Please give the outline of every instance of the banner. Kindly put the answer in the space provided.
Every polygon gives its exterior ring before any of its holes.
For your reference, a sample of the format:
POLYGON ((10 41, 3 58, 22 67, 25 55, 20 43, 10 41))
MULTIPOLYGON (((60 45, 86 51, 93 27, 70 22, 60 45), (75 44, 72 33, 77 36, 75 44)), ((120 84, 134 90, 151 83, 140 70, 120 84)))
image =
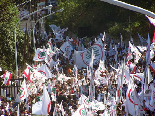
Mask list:
POLYGON ((69 42, 67 42, 63 43, 63 45, 59 48, 64 52, 64 56, 68 58, 70 57, 71 53, 71 52, 73 49, 71 45, 70 46, 69 42))
POLYGON ((95 60, 94 58, 93 63, 95 65, 98 65, 101 59, 102 61, 103 59, 103 49, 104 51, 102 41, 100 41, 98 40, 94 45, 84 51, 76 51, 75 54, 75 59, 76 61, 75 62, 78 68, 83 68, 81 67, 87 68, 85 67, 89 66, 90 60, 91 62, 92 48, 95 56, 95 60))
POLYGON ((35 55, 33 59, 35 61, 44 61, 45 59, 46 54, 46 50, 44 49, 37 48, 36 53, 35 51, 35 55))
POLYGON ((36 70, 39 72, 43 75, 48 78, 52 78, 53 76, 51 72, 45 63, 44 65, 43 65, 39 68, 36 70))

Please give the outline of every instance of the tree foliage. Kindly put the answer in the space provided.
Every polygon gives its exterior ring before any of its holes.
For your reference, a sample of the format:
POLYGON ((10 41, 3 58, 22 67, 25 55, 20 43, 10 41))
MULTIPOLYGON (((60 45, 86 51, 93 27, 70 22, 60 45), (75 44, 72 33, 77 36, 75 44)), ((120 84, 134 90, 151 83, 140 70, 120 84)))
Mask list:
MULTIPOLYGON (((15 25, 19 19, 18 18, 18 10, 15 6, 12 0, 1 0, 0 3, 0 36, 0 48, 1 46, 0 55, 0 68, 1 66, 3 70, 8 70, 12 72, 14 72, 15 68, 15 42, 14 35, 15 25)), ((23 37, 24 37, 23 33, 19 31, 19 29, 17 26, 17 32, 16 30, 17 35, 17 39, 18 57, 18 61, 19 67, 20 65, 22 60, 23 46, 24 41, 23 37)))
MULTIPOLYGON (((121 32, 124 38, 124 39, 129 40, 129 23, 131 27, 131 34, 133 38, 138 38, 137 33, 138 31, 142 36, 146 37, 149 32, 151 36, 153 35, 153 31, 152 31, 154 27, 152 26, 145 16, 145 15, 135 12, 116 6, 100 1, 96 0, 59 0, 58 4, 58 8, 64 8, 64 9, 63 13, 58 13, 55 18, 54 23, 62 27, 69 27, 69 31, 72 32, 77 33, 77 28, 79 27, 83 27, 90 26, 92 35, 96 36, 97 35, 102 32, 103 33, 104 31, 108 33, 112 36, 117 39, 120 37, 121 32), (130 17, 130 21, 132 22, 129 22, 129 15, 130 17)), ((144 1, 146 0, 136 0, 138 1, 130 0, 123 0, 124 2, 141 7, 150 11, 155 12, 155 2, 152 0, 144 1)))

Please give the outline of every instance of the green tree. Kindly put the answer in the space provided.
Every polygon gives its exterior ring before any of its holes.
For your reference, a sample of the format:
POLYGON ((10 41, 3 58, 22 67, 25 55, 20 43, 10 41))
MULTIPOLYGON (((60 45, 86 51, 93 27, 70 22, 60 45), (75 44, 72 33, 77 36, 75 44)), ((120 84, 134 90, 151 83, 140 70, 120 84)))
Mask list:
MULTIPOLYGON (((15 68, 15 42, 14 35, 15 25, 19 19, 18 18, 18 10, 16 6, 14 5, 13 0, 1 0, 0 3, 0 36, 0 66, 2 67, 3 71, 6 70, 10 70, 8 71, 14 72, 15 68)), ((22 57, 24 41, 24 33, 18 30, 20 29, 17 26, 17 32, 16 30, 17 36, 17 42, 18 56, 18 60, 19 68, 21 67, 22 57)))
MULTIPOLYGON (((133 39, 137 38, 135 41, 139 39, 138 38, 137 32, 138 32, 143 35, 141 36, 147 37, 148 32, 152 37, 154 27, 152 26, 145 16, 145 15, 116 6, 100 1, 96 0, 64 0, 66 1, 59 0, 58 3, 58 8, 64 8, 64 9, 63 13, 60 13, 56 14, 54 21, 52 23, 56 24, 62 27, 69 27, 68 32, 78 33, 77 32, 77 28, 80 26, 90 26, 91 28, 91 34, 95 36, 104 31, 105 31, 115 38, 118 39, 120 38, 120 33, 122 34, 124 39, 129 40, 129 31, 130 33, 129 26, 129 17, 130 15, 131 23, 130 21, 131 28, 131 32, 133 39)), ((130 0, 123 0, 124 2, 132 4, 154 12, 155 10, 155 2, 152 0, 144 1, 146 0, 136 0, 138 1, 130 0)))

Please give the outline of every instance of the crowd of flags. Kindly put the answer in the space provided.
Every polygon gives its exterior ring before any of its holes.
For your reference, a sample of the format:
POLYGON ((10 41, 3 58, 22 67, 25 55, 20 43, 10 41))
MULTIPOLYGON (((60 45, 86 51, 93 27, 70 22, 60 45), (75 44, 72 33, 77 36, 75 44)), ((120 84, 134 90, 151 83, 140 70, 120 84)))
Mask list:
MULTIPOLYGON (((96 39, 94 44, 88 48, 81 47, 80 51, 73 49, 73 46, 80 47, 78 37, 77 39, 71 38, 65 39, 68 40, 64 42, 59 49, 56 46, 52 45, 51 39, 55 39, 51 37, 47 43, 48 48, 37 48, 35 55, 33 59, 34 62, 42 62, 42 64, 36 65, 32 65, 27 64, 27 68, 23 71, 22 76, 25 77, 20 88, 16 100, 21 102, 29 96, 33 94, 37 94, 37 90, 39 89, 43 90, 43 94, 40 101, 36 103, 32 106, 32 114, 45 115, 49 114, 51 106, 51 101, 49 96, 49 92, 53 101, 56 101, 56 96, 55 85, 57 81, 63 82, 71 79, 73 80, 72 85, 76 95, 76 87, 83 81, 86 86, 88 83, 88 77, 90 81, 89 92, 88 98, 81 92, 78 105, 80 105, 76 111, 71 113, 74 116, 81 116, 92 115, 99 110, 104 110, 104 115, 106 116, 111 114, 116 116, 116 104, 120 102, 118 101, 125 100, 123 103, 126 112, 132 115, 139 115, 144 112, 142 98, 145 98, 145 104, 152 112, 155 108, 155 102, 154 104, 155 96, 155 90, 154 83, 150 83, 155 80, 152 76, 151 71, 155 74, 155 63, 150 60, 154 57, 154 44, 155 36, 154 37, 151 45, 149 34, 148 35, 146 50, 146 73, 136 72, 138 67, 136 65, 142 56, 142 51, 139 50, 134 44, 129 41, 129 46, 127 51, 123 51, 126 55, 123 60, 119 61, 118 57, 121 53, 116 50, 118 46, 110 44, 108 52, 105 49, 106 42, 105 41, 105 33, 100 35, 98 39, 96 39), (58 71, 59 60, 57 57, 58 53, 62 52, 64 57, 68 58, 69 60, 72 53, 70 52, 74 50, 74 58, 75 62, 73 70, 74 76, 72 77, 68 77, 64 74, 58 71), (109 91, 106 98, 104 93, 104 102, 101 102, 101 95, 98 96, 97 100, 95 100, 95 85, 99 86, 103 84, 104 85, 108 85, 109 91), (107 67, 105 64, 106 54, 110 54, 114 56, 115 64, 111 63, 110 65, 112 70, 109 74, 107 71, 107 67), (78 70, 82 68, 82 67, 87 69, 87 73, 83 80, 78 79, 78 70), (133 83, 134 79, 138 80, 142 85, 142 91, 138 94, 136 90, 136 85, 133 83), (109 78, 113 75, 116 81, 117 87, 116 89, 111 89, 109 78), (124 100, 122 94, 122 90, 123 84, 127 84, 128 88, 126 92, 126 97, 124 100), (57 75, 52 74, 50 70, 53 67, 57 70, 57 75), (49 80, 46 86, 46 80, 51 78, 55 78, 52 82, 49 80), (95 72, 93 65, 99 65, 95 72), (56 57, 57 62, 52 57, 54 54, 56 57), (133 62, 129 61, 134 58, 133 62), (29 81, 26 83, 25 78, 29 81), (116 66, 117 63, 120 66, 116 66), (109 108, 106 107, 108 104, 109 108), (113 74, 115 70, 115 75, 113 74), (150 91, 147 93, 148 89, 150 91)), ((63 41, 63 34, 69 28, 61 29, 52 23, 51 27, 58 40, 63 41)), ((8 86, 10 80, 12 76, 12 73, 6 70, 3 76, 4 80, 4 84, 8 86)), ((65 111, 63 108, 62 101, 60 105, 60 110, 63 116, 65 115, 65 111)), ((146 16, 154 26, 154 20, 147 16, 146 16)), ((57 108, 55 103, 53 115, 55 115, 57 108)), ((143 41, 142 37, 138 34, 139 38, 143 41)), ((0 71, 2 71, 1 67, 0 71)))

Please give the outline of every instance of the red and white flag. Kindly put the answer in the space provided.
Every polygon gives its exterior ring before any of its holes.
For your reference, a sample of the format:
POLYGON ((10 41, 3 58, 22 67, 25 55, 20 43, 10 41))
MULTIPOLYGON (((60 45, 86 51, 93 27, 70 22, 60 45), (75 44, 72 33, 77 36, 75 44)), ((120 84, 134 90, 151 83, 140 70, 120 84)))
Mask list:
POLYGON ((144 83, 144 73, 137 73, 135 74, 130 74, 130 76, 138 80, 143 83, 144 83))
POLYGON ((50 63, 52 59, 52 56, 56 53, 52 51, 53 50, 47 49, 47 52, 45 57, 45 61, 48 66, 50 66, 50 63))
POLYGON ((24 100, 27 96, 27 89, 25 79, 23 80, 25 81, 23 81, 19 91, 18 93, 18 97, 20 100, 24 100))
POLYGON ((86 116, 86 111, 84 105, 82 104, 73 114, 72 116, 86 116))
POLYGON ((152 41, 153 44, 155 41, 155 29, 154 31, 154 35, 152 41))
POLYGON ((137 66, 133 63, 129 61, 128 60, 127 64, 129 68, 130 74, 134 74, 136 70, 137 66))
POLYGON ((66 43, 62 44, 63 45, 59 48, 64 52, 64 56, 68 58, 70 57, 71 53, 71 52, 73 49, 71 45, 70 46, 69 42, 64 42, 66 43))
POLYGON ((139 111, 139 104, 140 104, 137 93, 136 92, 134 85, 132 81, 133 80, 130 80, 128 85, 128 89, 126 95, 126 107, 128 110, 127 111, 132 115, 138 115, 139 111))
POLYGON ((33 59, 35 61, 44 61, 46 56, 46 49, 43 49, 37 48, 36 53, 35 51, 35 55, 33 59))
POLYGON ((24 71, 23 73, 26 78, 31 82, 33 81, 30 79, 30 75, 33 69, 34 68, 32 68, 29 66, 27 66, 27 67, 24 71))
POLYGON ((138 63, 139 58, 140 60, 141 55, 142 55, 139 51, 134 45, 130 43, 130 42, 129 40, 129 45, 127 59, 129 60, 133 58, 133 54, 135 56, 134 59, 134 63, 138 63))
POLYGON ((77 44, 77 42, 74 38, 70 38, 72 39, 67 40, 74 44, 77 44))
POLYGON ((9 82, 12 76, 12 73, 6 70, 5 69, 4 78, 4 84, 8 86, 9 84, 9 82))
POLYGON ((43 65, 39 68, 36 70, 39 72, 43 75, 48 78, 52 78, 52 74, 46 64, 43 65))

